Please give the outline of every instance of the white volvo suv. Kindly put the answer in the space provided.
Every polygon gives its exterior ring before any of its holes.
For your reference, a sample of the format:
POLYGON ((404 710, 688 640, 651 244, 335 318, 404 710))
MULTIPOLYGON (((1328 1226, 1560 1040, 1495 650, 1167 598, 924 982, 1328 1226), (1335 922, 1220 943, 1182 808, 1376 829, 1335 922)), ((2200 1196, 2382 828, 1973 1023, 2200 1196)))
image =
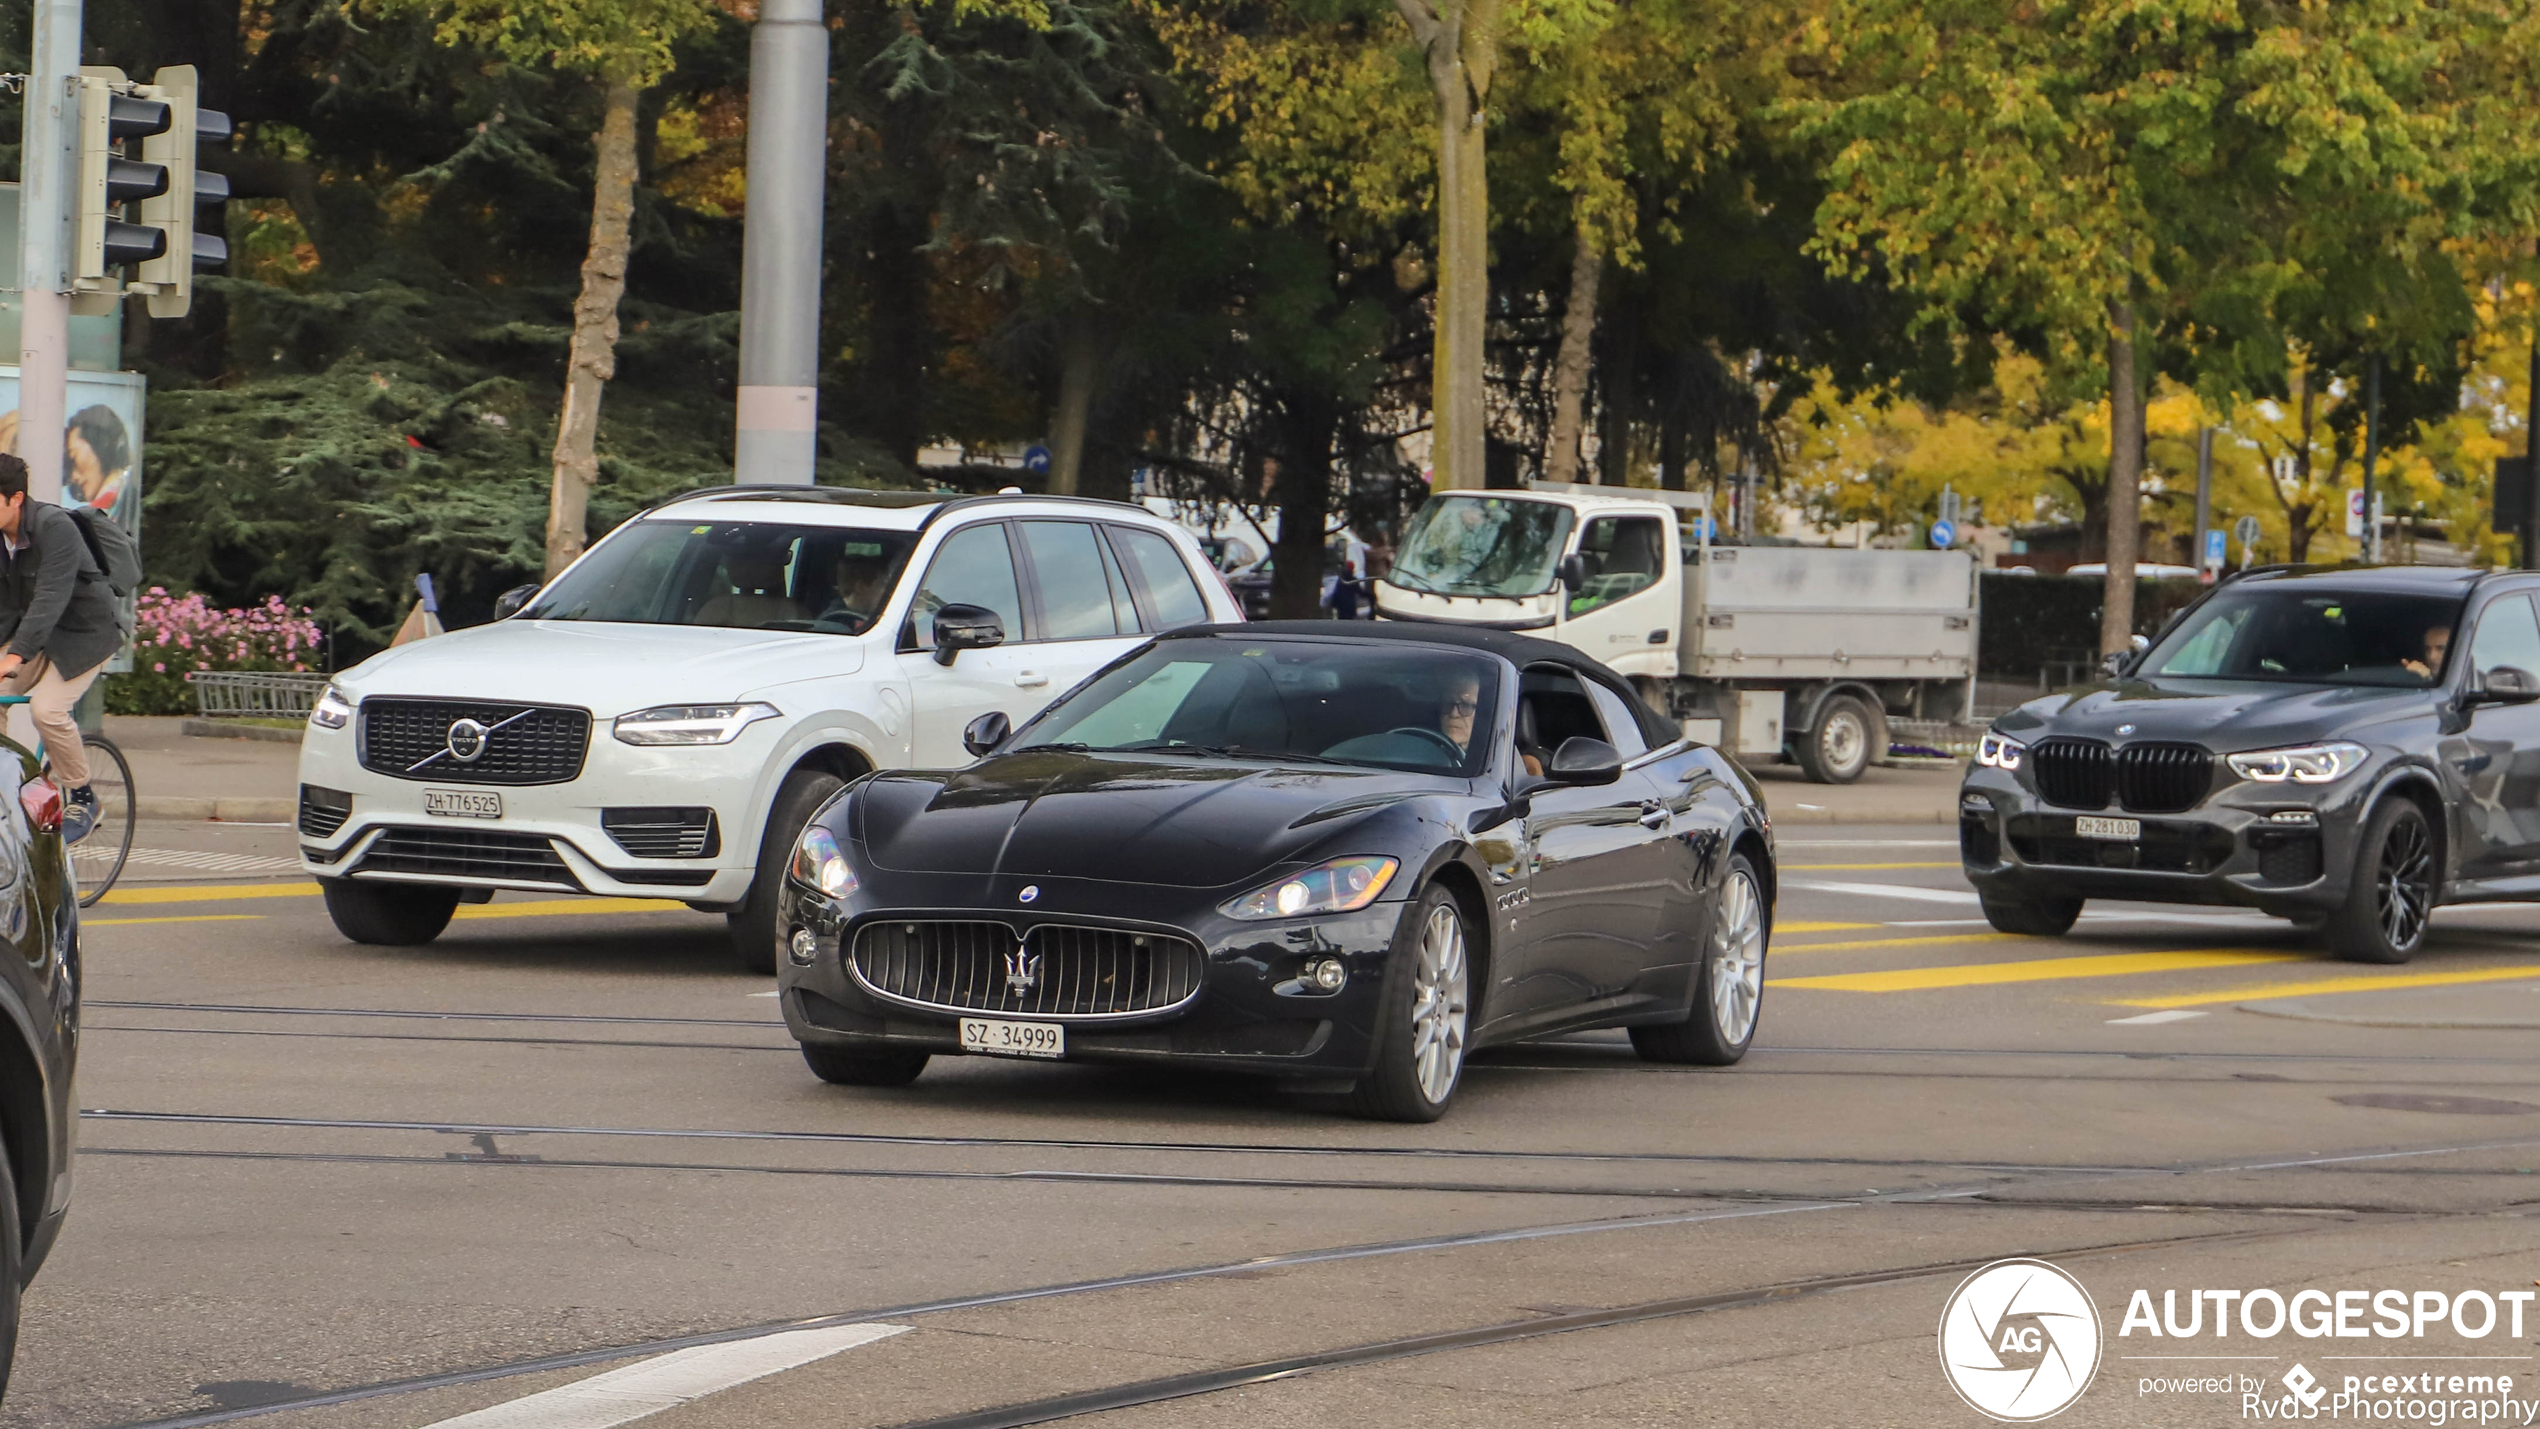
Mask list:
POLYGON ((708 489, 661 504, 619 527, 506 619, 386 651, 338 677, 312 711, 299 765, 300 851, 340 932, 359 943, 415 944, 437 937, 462 901, 486 901, 496 888, 678 899, 728 916, 741 966, 773 971, 777 882, 804 823, 847 781, 876 768, 945 768, 968 762, 965 727, 994 711, 1017 723, 1158 630, 1243 617, 1187 532, 1132 505, 1072 498, 984 497, 764 486, 708 489))

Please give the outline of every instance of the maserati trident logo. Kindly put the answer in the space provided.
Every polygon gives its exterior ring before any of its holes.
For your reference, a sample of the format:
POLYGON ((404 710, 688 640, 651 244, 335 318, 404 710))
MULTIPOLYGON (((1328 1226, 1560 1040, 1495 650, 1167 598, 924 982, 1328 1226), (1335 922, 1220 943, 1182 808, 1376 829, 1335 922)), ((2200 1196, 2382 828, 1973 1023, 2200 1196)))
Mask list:
POLYGON ((1038 898, 1040 891, 1036 885, 1027 885, 1018 893, 1018 902, 1026 904, 1032 903, 1038 898))
POLYGON ((1036 985, 1042 961, 1039 956, 1029 953, 1025 947, 1019 945, 1005 956, 1005 974, 1008 990, 1018 996, 1028 994, 1036 985))
POLYGON ((446 736, 446 748, 451 757, 462 763, 473 763, 484 754, 488 740, 488 728, 474 719, 462 718, 451 723, 446 736))

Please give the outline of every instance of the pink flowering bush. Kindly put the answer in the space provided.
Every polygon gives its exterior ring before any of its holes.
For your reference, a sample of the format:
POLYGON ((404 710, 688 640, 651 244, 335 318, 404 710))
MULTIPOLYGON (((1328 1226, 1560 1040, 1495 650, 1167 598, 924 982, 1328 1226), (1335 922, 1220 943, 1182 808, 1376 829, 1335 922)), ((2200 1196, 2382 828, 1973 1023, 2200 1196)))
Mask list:
POLYGON ((310 671, 323 665, 323 635, 316 623, 274 595, 250 607, 221 609, 199 594, 176 596, 155 585, 138 596, 132 672, 105 678, 107 711, 118 714, 194 714, 196 702, 183 677, 187 671, 310 671))

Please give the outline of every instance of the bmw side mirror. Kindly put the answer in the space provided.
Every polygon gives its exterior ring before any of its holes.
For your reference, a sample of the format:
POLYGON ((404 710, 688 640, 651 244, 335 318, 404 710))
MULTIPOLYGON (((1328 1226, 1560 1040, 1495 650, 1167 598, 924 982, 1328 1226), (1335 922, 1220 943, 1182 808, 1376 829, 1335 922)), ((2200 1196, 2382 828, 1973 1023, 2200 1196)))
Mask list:
POLYGON ((2518 667, 2498 665, 2479 672, 2473 680, 2470 693, 2473 703, 2525 703, 2540 699, 2540 676, 2518 667))
POLYGON ((950 666, 962 650, 994 647, 1003 643, 1005 636, 1000 619, 996 613, 984 607, 961 603, 950 603, 937 610, 933 619, 934 659, 939 665, 950 666))
POLYGON ((1557 578, 1567 592, 1575 593, 1585 581, 1584 561, 1580 555, 1572 554, 1562 558, 1557 567, 1557 578))
POLYGON ((511 618, 527 605, 542 587, 538 584, 533 583, 517 586, 505 591, 497 597, 493 610, 493 619, 499 621, 511 618))
POLYGON ((1559 745, 1547 767, 1546 777, 1554 783, 1583 786, 1608 784, 1618 780, 1623 762, 1618 750, 1605 741, 1574 735, 1559 745))
POLYGON ((1011 730, 1010 718, 1003 710, 992 710, 977 717, 966 726, 963 735, 963 746, 973 757, 984 757, 1005 740, 1011 730))

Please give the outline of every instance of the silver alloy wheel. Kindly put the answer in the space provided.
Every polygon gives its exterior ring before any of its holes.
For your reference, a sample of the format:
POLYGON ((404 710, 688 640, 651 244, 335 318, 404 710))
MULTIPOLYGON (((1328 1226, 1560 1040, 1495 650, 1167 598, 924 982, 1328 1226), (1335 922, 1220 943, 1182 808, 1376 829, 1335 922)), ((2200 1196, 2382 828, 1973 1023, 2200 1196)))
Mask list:
POLYGON ((1848 707, 1831 713, 1819 735, 1819 747, 1827 771, 1838 773, 1852 771, 1866 762, 1868 733, 1860 717, 1848 707))
POLYGON ((1434 908, 1423 930, 1414 971, 1412 1016, 1414 1070, 1423 1096, 1433 1104, 1444 1103, 1456 1085, 1464 1052, 1469 998, 1465 938, 1461 922, 1452 906, 1434 908))
POLYGON ((1742 870, 1733 871, 1723 891, 1713 924, 1710 955, 1709 983, 1712 1018, 1723 1043, 1732 1049, 1743 1045, 1753 1032, 1759 1011, 1765 949, 1760 897, 1752 877, 1742 870))

